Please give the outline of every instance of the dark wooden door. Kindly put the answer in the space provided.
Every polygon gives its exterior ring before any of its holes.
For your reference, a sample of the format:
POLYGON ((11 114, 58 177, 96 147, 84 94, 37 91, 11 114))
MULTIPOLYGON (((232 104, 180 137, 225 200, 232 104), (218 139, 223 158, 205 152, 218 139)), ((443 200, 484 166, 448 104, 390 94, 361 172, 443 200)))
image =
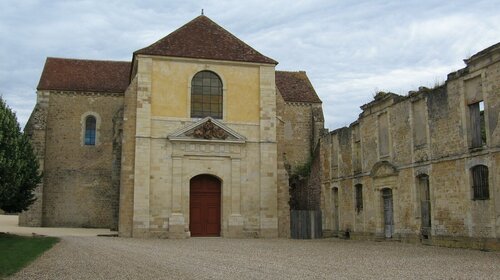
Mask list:
POLYGON ((190 228, 191 236, 195 237, 204 236, 220 236, 221 219, 220 214, 220 204, 221 194, 220 181, 215 177, 208 175, 199 175, 192 178, 190 182, 190 228))

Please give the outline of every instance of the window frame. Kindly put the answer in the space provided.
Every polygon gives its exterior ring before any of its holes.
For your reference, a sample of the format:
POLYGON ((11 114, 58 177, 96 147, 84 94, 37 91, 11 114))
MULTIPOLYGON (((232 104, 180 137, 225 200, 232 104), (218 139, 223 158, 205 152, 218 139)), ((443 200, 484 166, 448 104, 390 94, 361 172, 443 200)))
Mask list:
POLYGON ((214 72, 209 70, 202 70, 193 75, 190 82, 190 103, 189 105, 191 118, 200 118, 211 117, 215 119, 223 119, 224 113, 224 84, 221 76, 214 72))
POLYGON ((97 121, 96 117, 92 115, 88 115, 85 119, 84 143, 85 146, 95 146, 96 144, 97 125, 97 121))
POLYGON ((95 112, 91 111, 87 111, 81 115, 80 122, 81 129, 80 136, 80 145, 83 147, 95 147, 100 145, 101 144, 100 139, 100 134, 101 118, 99 114, 95 112), (87 121, 90 117, 95 119, 94 139, 94 143, 92 144, 87 142, 87 121))

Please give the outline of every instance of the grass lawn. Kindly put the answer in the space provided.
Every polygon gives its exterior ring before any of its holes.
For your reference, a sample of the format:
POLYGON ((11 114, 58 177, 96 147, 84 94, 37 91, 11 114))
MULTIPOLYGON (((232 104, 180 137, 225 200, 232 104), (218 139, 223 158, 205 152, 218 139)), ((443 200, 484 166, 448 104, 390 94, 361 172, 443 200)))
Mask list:
POLYGON ((13 274, 21 269, 34 260, 45 251, 51 248, 51 247, 60 240, 54 237, 27 237, 0 233, 0 278, 13 274))

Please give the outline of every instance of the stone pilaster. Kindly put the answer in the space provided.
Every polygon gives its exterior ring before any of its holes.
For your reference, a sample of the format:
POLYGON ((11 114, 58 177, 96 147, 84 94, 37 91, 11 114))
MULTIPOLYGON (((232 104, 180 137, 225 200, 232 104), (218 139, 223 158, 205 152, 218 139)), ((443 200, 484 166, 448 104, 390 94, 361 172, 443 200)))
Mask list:
POLYGON ((134 78, 125 93, 124 98, 123 134, 121 150, 120 179, 119 212, 118 227, 119 235, 123 237, 132 237, 133 217, 133 206, 134 184, 135 145, 136 105, 137 100, 136 96, 137 86, 137 78, 134 78))
POLYGON ((169 219, 169 238, 184 238, 189 237, 185 230, 186 226, 185 218, 183 213, 182 196, 183 191, 182 176, 183 168, 182 161, 183 163, 182 157, 173 157, 172 162, 172 213, 169 219))
POLYGON ((133 236, 144 236, 148 234, 150 221, 150 213, 149 209, 150 197, 150 164, 151 142, 151 82, 152 58, 137 58, 138 68, 137 76, 138 80, 137 94, 136 133, 135 160, 134 195, 133 236))
POLYGON ((278 237, 277 201, 277 156, 276 133, 276 98, 275 71, 273 66, 261 66, 260 69, 260 235, 263 237, 278 237))
POLYGON ((243 218, 241 214, 241 159, 237 159, 233 158, 231 161, 231 214, 228 221, 228 237, 243 237, 243 218))

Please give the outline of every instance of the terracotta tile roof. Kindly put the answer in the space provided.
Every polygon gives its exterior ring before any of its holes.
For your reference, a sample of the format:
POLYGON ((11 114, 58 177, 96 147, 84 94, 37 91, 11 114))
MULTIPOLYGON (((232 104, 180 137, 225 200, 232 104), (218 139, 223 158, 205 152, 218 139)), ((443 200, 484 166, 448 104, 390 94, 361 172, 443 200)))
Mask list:
POLYGON ((276 85, 281 94, 285 101, 290 102, 297 102, 318 103, 322 102, 316 93, 312 85, 304 71, 295 72, 281 71, 276 71, 275 73, 276 85))
POLYGON ((205 16, 202 15, 197 17, 178 29, 148 47, 138 50, 134 54, 182 57, 208 59, 236 61, 250 62, 272 64, 279 64, 276 61, 263 55, 245 43, 205 16))
POLYGON ((120 93, 125 91, 129 84, 129 79, 131 63, 118 61, 103 61, 57 58, 48 57, 46 61, 37 89, 40 90, 57 90, 80 91, 107 92, 120 93))

